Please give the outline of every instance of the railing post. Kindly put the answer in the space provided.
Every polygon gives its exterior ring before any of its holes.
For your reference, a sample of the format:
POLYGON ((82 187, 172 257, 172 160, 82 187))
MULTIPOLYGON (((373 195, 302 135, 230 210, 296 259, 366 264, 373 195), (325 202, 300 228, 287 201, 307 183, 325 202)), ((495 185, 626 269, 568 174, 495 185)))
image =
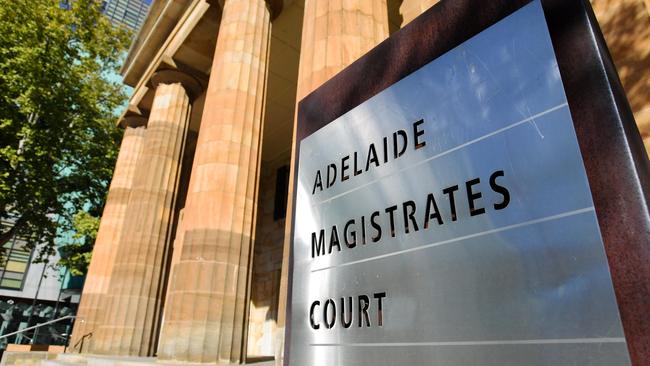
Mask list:
POLYGON ((39 325, 41 324, 37 324, 31 339, 30 344, 34 345, 36 341, 38 334, 38 332, 40 328, 39 325))
POLYGON ((64 352, 67 352, 67 349, 69 342, 70 333, 73 328, 73 323, 74 325, 75 318, 71 318, 70 324, 66 326, 65 336, 64 347, 64 352))

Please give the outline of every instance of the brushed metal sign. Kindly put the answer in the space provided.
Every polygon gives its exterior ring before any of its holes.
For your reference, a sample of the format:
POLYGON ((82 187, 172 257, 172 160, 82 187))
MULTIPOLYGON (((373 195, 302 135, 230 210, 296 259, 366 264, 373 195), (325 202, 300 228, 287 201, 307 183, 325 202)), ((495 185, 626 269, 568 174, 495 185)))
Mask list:
POLYGON ((297 365, 630 365, 629 357, 594 208, 569 109, 540 2, 534 1, 300 141, 295 227, 291 325, 290 364, 297 365))

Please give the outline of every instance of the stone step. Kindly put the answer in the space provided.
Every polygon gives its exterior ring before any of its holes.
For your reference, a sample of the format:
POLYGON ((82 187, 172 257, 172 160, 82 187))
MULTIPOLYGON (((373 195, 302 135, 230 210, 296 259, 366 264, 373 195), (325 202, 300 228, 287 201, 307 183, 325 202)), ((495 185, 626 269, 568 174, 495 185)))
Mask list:
MULTIPOLYGON (((72 353, 59 353, 59 354, 44 352, 5 352, 2 366, 205 366, 205 364, 157 361, 156 357, 138 357, 116 356, 93 355, 72 353)), ((250 360, 244 365, 265 366, 275 366, 275 362, 271 360, 250 360)))
POLYGON ((54 359, 50 360, 43 360, 40 362, 40 366, 65 366, 78 365, 80 364, 75 364, 57 360, 58 359, 54 359))
POLYGON ((153 357, 134 357, 120 356, 98 355, 90 355, 86 354, 82 355, 76 354, 67 354, 55 360, 60 364, 41 365, 44 366, 122 366, 144 366, 149 365, 156 366, 156 359, 153 357))
POLYGON ((0 366, 40 366, 42 360, 51 359, 55 359, 57 354, 45 351, 5 351, 2 356, 2 360, 0 366))
MULTIPOLYGON (((157 361, 155 357, 138 357, 116 356, 69 354, 61 354, 55 359, 41 360, 39 364, 31 364, 23 366, 194 366, 200 364, 188 363, 169 363, 162 361, 157 361)), ((264 366, 275 366, 274 361, 266 361, 262 362, 250 362, 245 365, 264 366)))
POLYGON ((57 361, 70 364, 85 365, 86 363, 86 357, 77 353, 59 353, 61 354, 57 355, 56 361, 57 361))

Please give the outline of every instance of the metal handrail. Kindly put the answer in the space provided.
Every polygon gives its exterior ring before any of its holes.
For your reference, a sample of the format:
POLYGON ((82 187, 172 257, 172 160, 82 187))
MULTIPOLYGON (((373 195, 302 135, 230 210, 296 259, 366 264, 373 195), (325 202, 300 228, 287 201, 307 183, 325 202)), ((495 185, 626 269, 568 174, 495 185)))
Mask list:
POLYGON ((7 334, 0 336, 0 340, 18 334, 34 329, 35 329, 54 323, 64 320, 70 319, 74 319, 76 317, 73 315, 68 315, 63 317, 45 322, 44 323, 40 323, 30 327, 7 334))
POLYGON ((73 345, 73 349, 78 349, 78 350, 80 354, 83 350, 83 346, 84 342, 87 338, 91 338, 93 335, 92 331, 88 333, 83 335, 77 343, 73 345))

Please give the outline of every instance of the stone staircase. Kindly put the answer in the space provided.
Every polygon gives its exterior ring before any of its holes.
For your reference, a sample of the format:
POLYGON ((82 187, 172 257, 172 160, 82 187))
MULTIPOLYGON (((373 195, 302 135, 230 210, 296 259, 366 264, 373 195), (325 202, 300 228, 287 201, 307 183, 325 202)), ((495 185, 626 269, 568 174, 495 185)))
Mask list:
POLYGON ((61 353, 54 359, 43 360, 39 366, 138 366, 157 365, 156 358, 152 357, 137 357, 115 356, 89 355, 84 355, 72 353, 61 353))
MULTIPOLYGON (((185 365, 190 366, 205 366, 210 364, 200 363, 172 363, 160 362, 154 357, 137 357, 115 356, 92 355, 71 353, 60 353, 56 354, 45 352, 6 352, 3 356, 1 366, 181 366, 185 365)), ((250 362, 246 365, 265 366, 275 366, 274 361, 265 361, 261 362, 250 362)), ((211 365, 219 365, 215 363, 211 365)))
POLYGON ((27 352, 21 351, 6 351, 3 353, 2 360, 0 366, 41 366, 41 362, 50 359, 55 359, 59 354, 45 351, 31 351, 27 352))

